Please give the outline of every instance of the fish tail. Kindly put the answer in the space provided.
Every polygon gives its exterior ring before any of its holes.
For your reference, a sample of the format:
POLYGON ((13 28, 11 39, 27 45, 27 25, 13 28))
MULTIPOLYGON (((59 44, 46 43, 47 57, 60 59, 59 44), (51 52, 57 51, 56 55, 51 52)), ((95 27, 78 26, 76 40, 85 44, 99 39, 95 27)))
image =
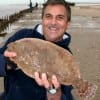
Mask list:
POLYGON ((79 96, 83 99, 81 100, 91 100, 95 95, 97 89, 97 85, 94 84, 82 79, 79 79, 75 81, 74 84, 75 88, 77 88, 79 96))

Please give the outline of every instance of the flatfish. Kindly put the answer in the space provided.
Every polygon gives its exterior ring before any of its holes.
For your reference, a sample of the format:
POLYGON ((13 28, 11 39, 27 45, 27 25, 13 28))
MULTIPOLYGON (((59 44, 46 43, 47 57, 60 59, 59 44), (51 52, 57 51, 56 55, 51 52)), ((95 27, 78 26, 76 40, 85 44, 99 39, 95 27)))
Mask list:
POLYGON ((77 89, 79 94, 83 100, 89 100, 94 97, 97 87, 96 85, 86 80, 82 79, 79 68, 74 59, 72 54, 71 54, 66 50, 64 48, 60 47, 55 44, 48 41, 40 40, 42 39, 30 38, 26 38, 15 41, 9 44, 7 49, 8 51, 12 51, 17 53, 17 56, 13 58, 12 58, 14 63, 17 64, 17 65, 24 73, 30 77, 34 77, 33 75, 35 71, 39 72, 40 74, 42 73, 46 73, 48 76, 49 81, 54 73, 58 78, 61 83, 62 84, 67 85, 71 85, 76 89, 77 89))

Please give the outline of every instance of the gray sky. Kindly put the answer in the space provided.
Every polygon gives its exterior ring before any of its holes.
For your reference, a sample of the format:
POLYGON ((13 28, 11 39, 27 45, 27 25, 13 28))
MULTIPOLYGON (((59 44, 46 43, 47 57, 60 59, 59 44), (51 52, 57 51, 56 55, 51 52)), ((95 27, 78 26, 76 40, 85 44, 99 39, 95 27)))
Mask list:
MULTIPOLYGON (((30 0, 0 0, 0 4, 28 4, 30 0)), ((65 1, 78 2, 91 2, 89 3, 94 2, 99 2, 100 4, 100 0, 67 0, 65 1)), ((47 0, 37 0, 39 1, 35 0, 31 0, 34 4, 36 1, 42 3, 47 0)))

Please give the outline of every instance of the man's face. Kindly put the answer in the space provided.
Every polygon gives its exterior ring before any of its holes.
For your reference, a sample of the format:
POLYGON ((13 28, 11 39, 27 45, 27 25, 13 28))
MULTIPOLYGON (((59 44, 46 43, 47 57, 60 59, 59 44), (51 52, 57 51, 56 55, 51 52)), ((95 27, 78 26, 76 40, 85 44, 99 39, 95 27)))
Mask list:
POLYGON ((45 39, 49 41, 56 42, 62 39, 63 36, 69 24, 69 22, 67 20, 67 15, 66 8, 62 5, 49 5, 45 8, 42 22, 43 28, 43 32, 45 39))

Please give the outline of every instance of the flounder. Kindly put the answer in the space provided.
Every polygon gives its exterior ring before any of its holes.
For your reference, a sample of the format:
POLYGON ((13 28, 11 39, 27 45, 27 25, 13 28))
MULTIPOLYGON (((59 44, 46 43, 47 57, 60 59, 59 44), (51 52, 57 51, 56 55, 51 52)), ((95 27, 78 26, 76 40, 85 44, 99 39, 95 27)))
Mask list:
POLYGON ((27 75, 33 78, 33 75, 35 71, 37 71, 41 74, 42 73, 46 73, 48 76, 49 81, 51 77, 54 73, 56 75, 61 83, 62 84, 67 85, 71 85, 75 88, 78 89, 79 94, 83 99, 84 100, 90 100, 93 96, 94 98, 95 91, 96 93, 97 86, 81 78, 79 68, 74 59, 72 55, 68 51, 63 48, 58 46, 55 44, 48 41, 40 40, 42 39, 29 38, 25 38, 16 41, 9 44, 7 49, 8 51, 12 51, 17 53, 17 56, 13 58, 13 62, 16 63, 19 68, 27 75))

